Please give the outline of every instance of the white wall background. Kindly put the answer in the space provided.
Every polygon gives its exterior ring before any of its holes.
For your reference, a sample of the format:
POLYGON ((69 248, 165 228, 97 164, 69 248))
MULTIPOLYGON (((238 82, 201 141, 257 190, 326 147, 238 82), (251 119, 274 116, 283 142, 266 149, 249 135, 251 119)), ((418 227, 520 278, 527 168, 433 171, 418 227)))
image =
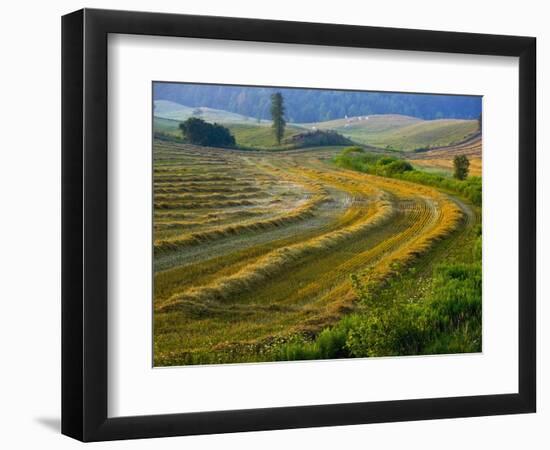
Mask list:
POLYGON ((550 289, 547 273, 549 266, 550 237, 539 232, 550 225, 549 208, 542 200, 550 197, 550 182, 542 180, 543 168, 549 168, 550 158, 543 149, 550 136, 542 109, 549 104, 550 38, 545 3, 536 0, 488 2, 465 0, 458 2, 394 0, 390 2, 317 1, 309 3, 286 0, 271 2, 236 0, 205 0, 194 2, 128 0, 35 2, 20 0, 4 3, 0 20, 1 45, 0 121, 1 125, 0 202, 3 213, 0 222, 0 343, 2 364, 0 374, 0 443, 3 448, 74 448, 82 445, 59 434, 60 400, 60 22, 60 15, 82 7, 151 10, 166 12, 342 23, 536 36, 538 40, 539 259, 539 412, 535 415, 511 416, 357 426, 134 441, 96 444, 94 448, 186 448, 209 449, 303 448, 332 449, 346 445, 376 448, 439 449, 516 448, 545 449, 550 447, 550 390, 544 380, 550 376, 548 346, 550 342, 550 330, 543 325, 550 319, 549 308, 543 301, 550 289))

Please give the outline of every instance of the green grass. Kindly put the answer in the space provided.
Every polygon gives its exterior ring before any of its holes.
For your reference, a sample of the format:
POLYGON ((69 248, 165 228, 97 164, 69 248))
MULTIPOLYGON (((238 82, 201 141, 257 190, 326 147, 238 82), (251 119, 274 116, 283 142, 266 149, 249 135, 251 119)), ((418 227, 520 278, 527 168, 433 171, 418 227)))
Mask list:
MULTIPOLYGON (((382 156, 377 154, 352 151, 345 149, 338 155, 334 157, 333 162, 339 167, 345 168, 367 173, 400 179, 447 190, 460 195, 469 200, 476 205, 480 207, 482 200, 482 184, 481 177, 470 176, 465 180, 458 180, 440 173, 415 169, 410 163, 398 158, 386 156, 382 156)), ((355 149, 355 147, 350 147, 350 149, 355 149)))
POLYGON ((451 145, 462 141, 478 131, 477 120, 442 119, 436 120, 423 120, 407 116, 389 115, 373 115, 366 119, 360 120, 353 118, 317 123, 308 125, 323 129, 332 129, 359 143, 385 149, 399 151, 412 151, 424 148, 451 145))
MULTIPOLYGON (((226 126, 235 137, 238 146, 246 148, 257 149, 274 149, 285 148, 285 144, 278 146, 275 140, 273 130, 269 124, 227 124, 226 126)), ((291 137, 304 131, 302 128, 289 125, 285 129, 283 141, 291 137)))
MULTIPOLYGON (((246 124, 226 123, 224 124, 235 138, 238 147, 244 149, 262 150, 285 149, 290 147, 284 143, 280 146, 276 143, 272 129, 269 124, 262 124, 254 123, 246 124)), ((155 135, 161 138, 163 137, 168 140, 181 140, 181 132, 179 128, 180 121, 171 119, 154 117, 154 125, 155 135)), ((283 140, 287 139, 304 131, 303 128, 296 127, 291 125, 286 127, 283 140)))
POLYGON ((179 128, 180 121, 176 120, 157 117, 154 117, 153 126, 155 132, 160 133, 172 135, 176 136, 181 137, 181 132, 179 128))

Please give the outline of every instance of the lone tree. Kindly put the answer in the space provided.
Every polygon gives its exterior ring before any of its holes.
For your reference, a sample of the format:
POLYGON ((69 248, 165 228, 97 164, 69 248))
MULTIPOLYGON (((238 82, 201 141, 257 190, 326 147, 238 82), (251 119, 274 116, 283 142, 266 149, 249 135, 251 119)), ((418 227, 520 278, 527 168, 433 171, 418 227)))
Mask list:
POLYGON ((284 113, 285 111, 284 106, 282 93, 278 92, 271 95, 271 114, 273 123, 272 126, 275 136, 277 143, 279 146, 284 135, 284 131, 286 123, 284 117, 284 113))
POLYGON ((464 155, 456 155, 453 160, 454 170, 454 177, 460 180, 464 180, 468 177, 470 163, 468 158, 464 155))
POLYGON ((184 139, 188 142, 195 145, 221 147, 231 147, 235 146, 235 139, 228 129, 216 123, 210 124, 199 118, 191 117, 179 125, 181 131, 184 139))

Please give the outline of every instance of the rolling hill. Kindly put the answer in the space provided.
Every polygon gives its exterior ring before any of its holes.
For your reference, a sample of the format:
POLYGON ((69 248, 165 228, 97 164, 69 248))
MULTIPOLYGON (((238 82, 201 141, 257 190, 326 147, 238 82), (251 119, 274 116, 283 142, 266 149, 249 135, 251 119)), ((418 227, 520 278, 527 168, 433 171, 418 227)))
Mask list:
POLYGON ((208 122, 214 122, 226 124, 229 123, 259 123, 254 118, 227 111, 205 107, 190 107, 166 100, 155 100, 154 116, 160 118, 181 121, 183 121, 193 116, 199 117, 208 122))
MULTIPOLYGON (((306 124, 289 123, 285 131, 284 141, 305 130, 333 130, 359 144, 389 150, 410 152, 415 150, 454 145, 461 143, 478 132, 478 120, 448 119, 425 120, 405 115, 386 114, 383 115, 359 116, 306 124)), ((258 121, 253 118, 226 111, 203 107, 195 108, 164 100, 156 100, 154 113, 155 119, 155 131, 163 134, 180 137, 179 123, 193 116, 199 117, 208 122, 217 122, 227 127, 235 137, 239 146, 263 149, 276 148, 270 128, 271 122, 266 120, 258 121)))
POLYGON ((447 119, 424 120, 409 116, 393 115, 374 115, 372 116, 362 116, 317 123, 307 125, 312 128, 332 129, 361 144, 382 148, 401 151, 411 151, 423 148, 444 146, 456 144, 465 140, 478 131, 478 124, 476 120, 447 119))

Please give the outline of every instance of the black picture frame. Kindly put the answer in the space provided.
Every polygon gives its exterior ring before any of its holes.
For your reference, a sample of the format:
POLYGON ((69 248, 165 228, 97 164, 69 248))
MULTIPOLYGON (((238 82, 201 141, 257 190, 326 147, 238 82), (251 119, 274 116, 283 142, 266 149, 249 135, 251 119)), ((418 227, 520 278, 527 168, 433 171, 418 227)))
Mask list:
POLYGON ((478 34, 232 18, 84 9, 62 17, 62 433, 83 441, 92 441, 342 425, 536 412, 536 83, 536 38, 478 34), (519 58, 519 293, 519 384, 517 393, 490 395, 271 408, 109 418, 107 414, 108 387, 107 364, 107 193, 107 38, 109 33, 248 41, 489 55, 514 56, 519 58))

